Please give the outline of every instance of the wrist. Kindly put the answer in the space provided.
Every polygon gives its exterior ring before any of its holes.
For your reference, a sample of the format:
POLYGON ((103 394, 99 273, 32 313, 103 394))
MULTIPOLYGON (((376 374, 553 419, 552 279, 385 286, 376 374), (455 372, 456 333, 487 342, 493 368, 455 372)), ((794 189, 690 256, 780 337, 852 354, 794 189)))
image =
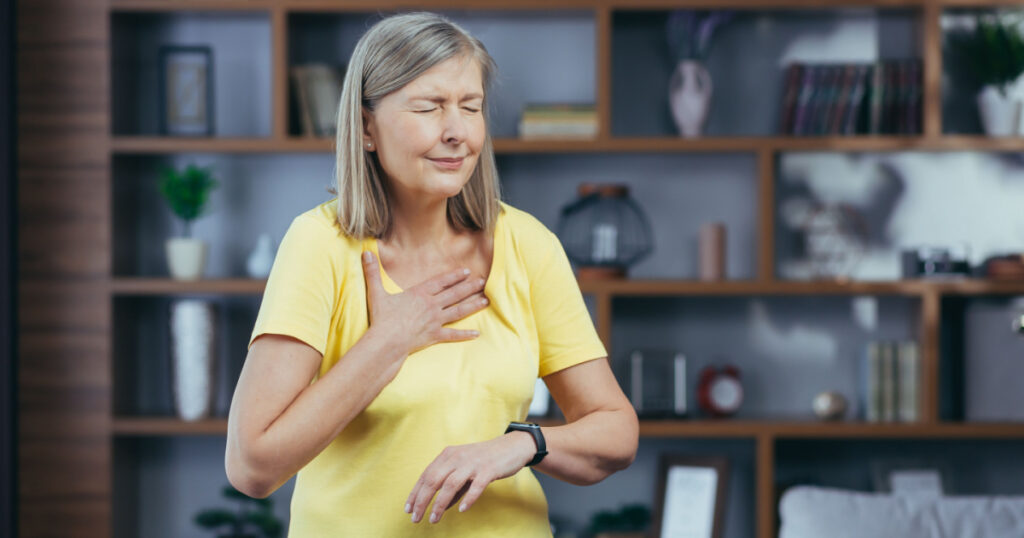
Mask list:
POLYGON ((516 460, 521 466, 525 466, 532 460, 536 453, 536 446, 532 437, 529 433, 521 431, 511 431, 503 436, 508 439, 511 444, 516 455, 516 460))

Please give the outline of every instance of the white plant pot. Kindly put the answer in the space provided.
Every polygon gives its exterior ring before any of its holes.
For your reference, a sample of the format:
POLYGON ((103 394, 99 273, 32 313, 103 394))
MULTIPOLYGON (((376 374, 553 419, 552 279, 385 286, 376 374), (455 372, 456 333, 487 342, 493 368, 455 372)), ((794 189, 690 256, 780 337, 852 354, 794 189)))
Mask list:
POLYGON ((1021 123, 1022 106, 1024 102, 1021 97, 1020 78, 1017 83, 1012 84, 1007 90, 1005 96, 1000 93, 995 85, 984 86, 977 96, 977 101, 981 122, 986 134, 991 137, 997 137, 1016 136, 1021 134, 1021 123))
POLYGON ((700 62, 693 60, 683 60, 678 63, 670 79, 669 86, 669 102, 673 118, 680 133, 683 137, 692 138, 701 136, 708 113, 713 90, 712 82, 709 72, 700 62))
POLYGON ((197 280, 203 276, 206 258, 206 245, 203 241, 192 238, 171 238, 166 241, 165 246, 169 269, 172 278, 180 280, 197 280))
POLYGON ((170 318, 172 381, 172 391, 176 413, 183 421, 194 421, 209 417, 212 410, 215 393, 216 315, 215 305, 208 301, 193 299, 184 299, 171 302, 170 318))

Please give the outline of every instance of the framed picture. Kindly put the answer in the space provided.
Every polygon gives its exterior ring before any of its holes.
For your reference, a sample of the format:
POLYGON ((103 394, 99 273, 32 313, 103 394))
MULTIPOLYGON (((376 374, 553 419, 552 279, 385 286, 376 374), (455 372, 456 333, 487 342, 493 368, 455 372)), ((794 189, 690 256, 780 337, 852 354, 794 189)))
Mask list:
POLYGON ((653 538, 721 538, 723 531, 723 520, 726 498, 726 486, 728 482, 729 463, 727 458, 714 456, 691 456, 676 454, 666 454, 661 457, 659 470, 660 476, 652 520, 653 538))
POLYGON ((213 96, 212 51, 209 46, 188 46, 166 45, 159 48, 159 70, 160 132, 165 135, 190 136, 211 136, 213 132, 213 96))
POLYGON ((938 497, 951 494, 950 478, 952 473, 948 463, 939 459, 929 458, 915 458, 911 457, 875 460, 871 464, 873 484, 876 491, 903 495, 909 495, 929 497, 938 497))

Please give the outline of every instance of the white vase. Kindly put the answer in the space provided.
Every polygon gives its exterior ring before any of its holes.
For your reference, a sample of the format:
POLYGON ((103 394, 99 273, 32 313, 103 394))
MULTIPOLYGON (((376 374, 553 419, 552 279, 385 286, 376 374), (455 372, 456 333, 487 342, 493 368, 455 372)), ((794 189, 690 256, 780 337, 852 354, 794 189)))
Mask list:
POLYGON ((182 299, 171 302, 170 317, 172 384, 175 412, 184 421, 194 421, 209 417, 214 403, 215 384, 216 323, 215 306, 212 302, 196 299, 182 299))
POLYGON ((681 135, 688 138, 699 137, 702 133, 709 109, 710 102, 713 90, 712 81, 708 70, 699 62, 695 60, 683 60, 678 63, 670 79, 669 86, 669 102, 674 121, 681 135))
POLYGON ((995 85, 987 85, 977 94, 977 101, 981 122, 986 134, 991 137, 997 137, 1016 136, 1021 134, 1022 123, 1021 119, 1023 102, 1020 79, 1016 83, 1008 85, 1005 96, 1000 92, 995 85))
POLYGON ((270 235, 264 233, 259 236, 256 246, 247 258, 246 269, 249 276, 253 278, 265 278, 269 275, 274 259, 274 253, 270 235))
POLYGON ((205 269, 206 253, 206 245, 203 241, 192 238, 171 238, 166 241, 165 247, 169 270, 172 278, 180 280, 195 280, 201 278, 205 269))

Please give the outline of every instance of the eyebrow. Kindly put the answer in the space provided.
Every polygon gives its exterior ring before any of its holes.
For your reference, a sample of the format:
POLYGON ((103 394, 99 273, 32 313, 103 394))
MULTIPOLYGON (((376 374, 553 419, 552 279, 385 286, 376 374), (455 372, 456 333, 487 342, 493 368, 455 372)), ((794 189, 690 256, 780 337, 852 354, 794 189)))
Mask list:
MULTIPOLYGON (((410 101, 417 100, 422 100, 441 103, 447 100, 446 98, 440 95, 430 94, 426 94, 424 95, 414 95, 409 98, 410 101)), ((478 99, 482 99, 484 98, 483 94, 477 93, 470 93, 463 97, 460 102, 463 102, 478 99)))

